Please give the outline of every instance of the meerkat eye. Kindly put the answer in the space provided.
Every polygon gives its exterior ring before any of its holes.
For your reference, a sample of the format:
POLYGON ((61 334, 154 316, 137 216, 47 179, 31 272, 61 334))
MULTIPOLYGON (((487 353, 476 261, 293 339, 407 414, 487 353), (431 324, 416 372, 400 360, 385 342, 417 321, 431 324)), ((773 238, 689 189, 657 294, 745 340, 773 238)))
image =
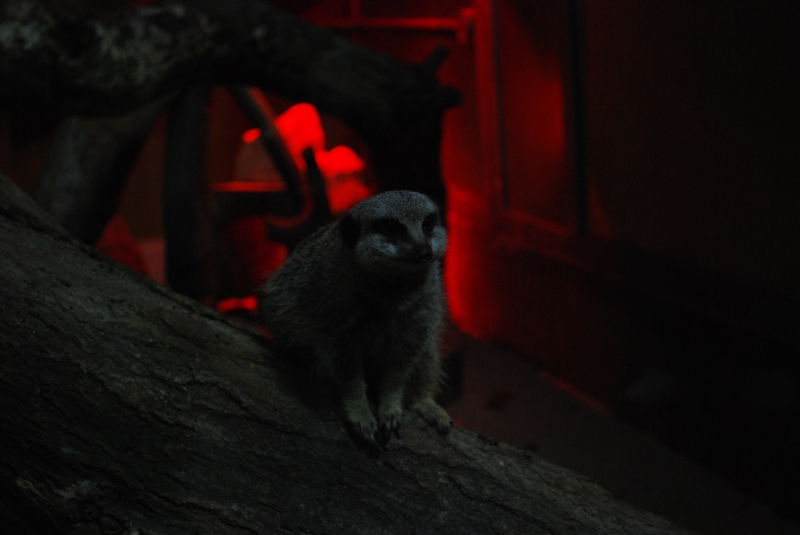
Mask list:
POLYGON ((388 237, 395 237, 400 235, 404 229, 403 225, 397 220, 389 218, 381 219, 375 222, 374 227, 377 232, 388 237))
POLYGON ((423 231, 426 233, 432 232, 438 221, 438 214, 435 212, 426 216, 422 224, 423 231))

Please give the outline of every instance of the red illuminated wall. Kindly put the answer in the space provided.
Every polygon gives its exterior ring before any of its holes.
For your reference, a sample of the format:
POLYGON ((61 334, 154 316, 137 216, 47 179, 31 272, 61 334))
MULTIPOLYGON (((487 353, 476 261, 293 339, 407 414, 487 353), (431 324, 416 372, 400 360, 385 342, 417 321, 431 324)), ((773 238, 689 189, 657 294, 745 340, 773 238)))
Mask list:
POLYGON ((567 15, 563 2, 534 2, 519 0, 499 0, 495 2, 499 53, 499 78, 504 150, 505 178, 508 208, 557 224, 567 229, 573 228, 575 221, 575 191, 566 160, 567 137, 565 101, 567 72, 566 53, 567 35, 566 31, 567 15))

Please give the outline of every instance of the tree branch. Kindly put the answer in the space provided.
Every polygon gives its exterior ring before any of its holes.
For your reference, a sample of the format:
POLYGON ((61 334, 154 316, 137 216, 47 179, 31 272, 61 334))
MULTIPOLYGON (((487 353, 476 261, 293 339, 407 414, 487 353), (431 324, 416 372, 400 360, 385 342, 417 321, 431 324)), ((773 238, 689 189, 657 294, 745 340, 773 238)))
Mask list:
POLYGON ((56 130, 43 164, 35 199, 45 210, 54 215, 65 228, 84 242, 91 244, 98 240, 110 218, 116 213, 121 195, 132 167, 155 122, 173 97, 165 96, 120 117, 71 117, 64 120, 56 130))
POLYGON ((165 2, 128 10, 109 20, 72 21, 57 17, 39 4, 26 1, 10 2, 0 27, 0 103, 6 107, 29 107, 80 115, 121 114, 143 105, 168 92, 192 84, 251 84, 299 101, 306 101, 350 124, 368 143, 376 172, 384 189, 403 187, 425 192, 443 204, 444 190, 440 180, 439 159, 442 113, 460 101, 456 89, 439 85, 434 70, 443 54, 435 51, 433 60, 418 66, 405 64, 393 57, 363 48, 323 29, 293 17, 268 4, 252 0, 194 0, 187 4, 165 2))
POLYGON ((662 519, 622 504, 589 481, 532 454, 459 428, 442 438, 413 416, 407 415, 400 439, 393 440, 378 461, 358 450, 334 411, 306 406, 282 382, 265 338, 234 324, 210 310, 116 264, 58 228, 48 216, 6 179, 0 176, 0 472, 0 500, 39 527, 37 532, 102 533, 395 533, 668 534, 681 533, 662 519))

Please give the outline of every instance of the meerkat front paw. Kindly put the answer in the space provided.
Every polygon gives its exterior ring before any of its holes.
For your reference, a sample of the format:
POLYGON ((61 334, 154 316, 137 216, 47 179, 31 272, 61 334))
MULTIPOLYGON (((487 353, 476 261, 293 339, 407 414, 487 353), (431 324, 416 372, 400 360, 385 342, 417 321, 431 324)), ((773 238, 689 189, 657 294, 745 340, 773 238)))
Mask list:
POLYGON ((369 455, 374 456, 380 454, 385 443, 381 438, 381 433, 377 421, 373 418, 369 419, 349 420, 350 425, 360 445, 366 450, 369 455))
POLYGON ((345 404, 344 415, 360 446, 364 447, 371 456, 376 456, 382 451, 382 445, 380 439, 380 433, 377 421, 370 410, 366 400, 357 399, 345 404))
POLYGON ((342 390, 347 394, 342 396, 342 405, 345 418, 350 425, 360 445, 364 447, 370 455, 377 456, 382 450, 379 427, 376 419, 373 414, 366 396, 366 386, 362 379, 358 378, 348 388, 342 390))
POLYGON ((402 418, 402 405, 398 403, 388 408, 381 407, 379 418, 379 424, 380 438, 384 446, 389 440, 392 434, 394 434, 396 438, 400 439, 399 430, 402 418))
POLYGON ((414 405, 412 409, 423 418, 426 422, 432 426, 441 434, 447 434, 452 427, 453 421, 443 408, 437 404, 432 399, 428 398, 414 405))

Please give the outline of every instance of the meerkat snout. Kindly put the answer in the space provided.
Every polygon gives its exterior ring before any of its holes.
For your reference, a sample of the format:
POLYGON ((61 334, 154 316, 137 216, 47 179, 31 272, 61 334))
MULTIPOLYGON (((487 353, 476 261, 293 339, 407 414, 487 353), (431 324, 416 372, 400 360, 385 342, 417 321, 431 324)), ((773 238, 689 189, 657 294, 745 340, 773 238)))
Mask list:
POLYGON ((432 247, 427 243, 418 246, 415 250, 415 255, 412 259, 416 262, 422 263, 430 261, 433 257, 432 247))

